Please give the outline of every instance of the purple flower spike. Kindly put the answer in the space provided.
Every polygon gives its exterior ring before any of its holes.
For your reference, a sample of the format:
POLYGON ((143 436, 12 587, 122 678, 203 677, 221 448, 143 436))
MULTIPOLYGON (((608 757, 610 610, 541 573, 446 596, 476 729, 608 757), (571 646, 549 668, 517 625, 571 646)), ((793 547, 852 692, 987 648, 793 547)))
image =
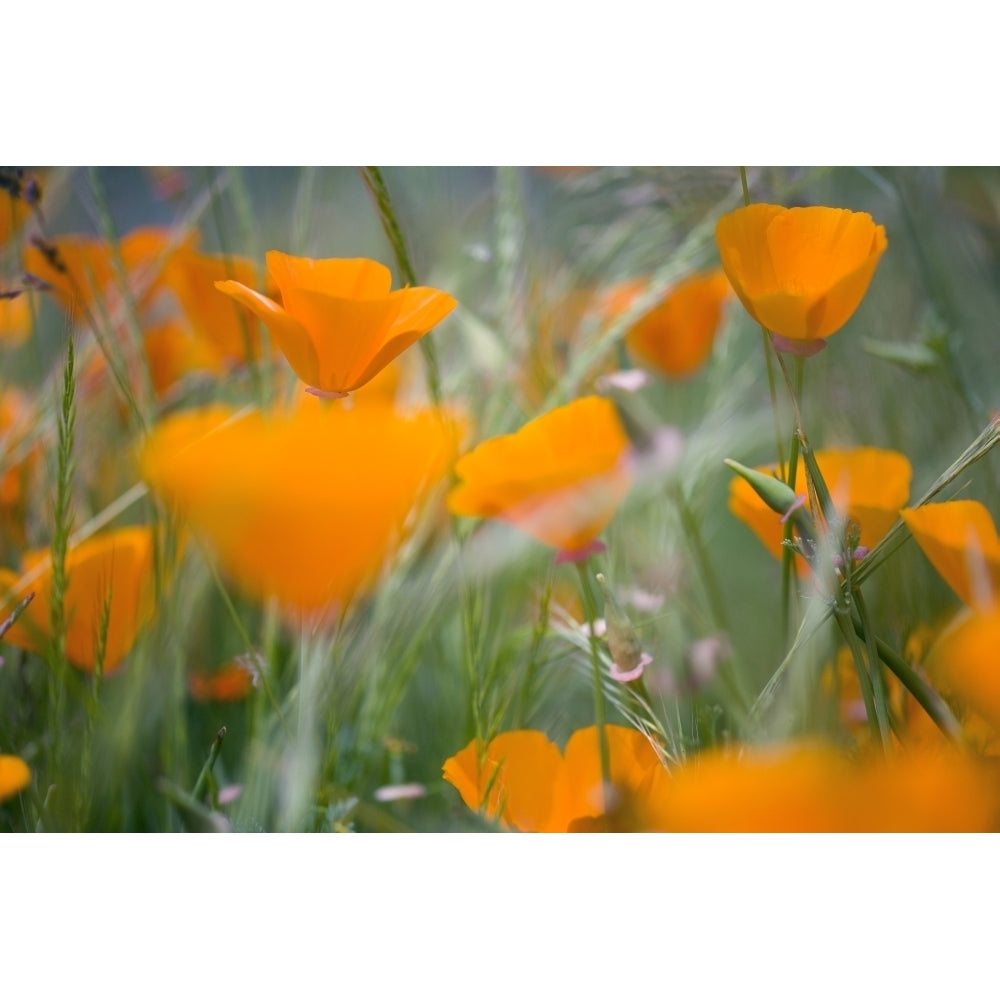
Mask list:
POLYGON ((595 540, 580 549, 575 549, 571 550, 567 549, 560 550, 555 557, 556 564, 575 563, 583 562, 592 555, 596 555, 606 551, 606 544, 597 540, 595 540))
POLYGON ((649 654, 643 653, 640 658, 638 663, 633 669, 626 671, 621 670, 616 663, 612 663, 610 674, 613 679, 621 683, 627 683, 636 680, 641 677, 644 671, 645 667, 652 663, 652 658, 649 654))
POLYGON ((822 339, 808 341, 798 340, 783 337, 777 334, 771 334, 772 343, 776 351, 792 354, 803 357, 810 357, 822 351, 826 346, 826 341, 822 339))

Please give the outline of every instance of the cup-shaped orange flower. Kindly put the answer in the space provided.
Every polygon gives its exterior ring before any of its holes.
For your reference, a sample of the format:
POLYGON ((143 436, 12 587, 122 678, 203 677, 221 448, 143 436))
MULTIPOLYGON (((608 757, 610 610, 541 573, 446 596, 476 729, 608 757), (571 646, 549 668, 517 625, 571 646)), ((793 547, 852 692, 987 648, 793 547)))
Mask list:
POLYGON ((373 581, 395 549, 431 487, 443 478, 454 456, 457 432, 454 422, 436 410, 403 415, 388 407, 338 408, 309 399, 288 413, 234 412, 221 407, 179 413, 162 422, 149 437, 140 459, 144 477, 212 549, 223 569, 252 598, 274 597, 290 612, 314 613, 340 606, 373 581))
POLYGON ((384 265, 369 259, 309 259, 272 251, 266 254, 267 269, 281 296, 281 304, 235 280, 216 281, 216 288, 240 302, 263 321, 298 377, 319 395, 344 395, 367 383, 381 369, 443 320, 458 304, 452 296, 433 288, 411 287, 391 292, 391 274, 384 265))
POLYGON ((731 294, 729 283, 721 269, 709 272, 696 274, 675 285, 661 302, 635 323, 626 333, 626 343, 629 351, 637 360, 668 378, 680 379, 689 377, 700 369, 710 354, 722 317, 724 304, 731 294))
POLYGON ((457 789, 468 807, 521 832, 563 832, 601 828, 601 820, 616 819, 628 829, 644 829, 642 802, 657 772, 665 772, 656 752, 644 734, 626 727, 609 725, 605 727, 610 756, 610 790, 603 789, 596 726, 573 733, 563 754, 543 733, 524 729, 499 734, 485 748, 474 740, 444 764, 443 776, 457 789))
MULTIPOLYGON (((854 520, 860 528, 860 545, 870 548, 884 537, 897 519, 899 510, 908 500, 912 468, 907 458, 896 451, 865 447, 851 450, 820 450, 814 455, 836 508, 842 515, 854 520)), ((776 558, 781 558, 784 530, 780 516, 767 506, 745 479, 738 476, 731 481, 729 503, 731 512, 749 527, 776 558)), ((804 497, 807 491, 804 464, 799 462, 794 492, 804 497)), ((769 467, 759 467, 758 472, 767 473, 772 471, 769 467)))
POLYGON ((535 418, 516 432, 485 441, 460 459, 455 468, 461 482, 448 496, 449 507, 455 514, 502 519, 558 550, 562 559, 582 558, 595 549, 597 535, 606 527, 630 486, 629 441, 612 402, 599 396, 585 397, 535 418))
POLYGON ((876 224, 869 214, 827 207, 786 208, 767 204, 753 204, 723 216, 716 225, 716 238, 723 268, 741 302, 757 322, 789 343, 783 345, 787 350, 822 341, 840 329, 854 313, 866 293, 879 260, 888 245, 884 227, 876 224))
POLYGON ((17 794, 29 785, 31 780, 31 771, 25 761, 18 756, 5 754, 0 754, 0 803, 10 798, 17 794))
MULTIPOLYGON (((97 535, 70 549, 66 556, 67 588, 64 601, 66 628, 66 655, 71 665, 89 673, 95 669, 104 607, 107 602, 109 610, 103 668, 109 672, 117 667, 132 648, 141 629, 148 621, 153 610, 153 538, 149 527, 128 527, 97 535)), ((49 549, 25 554, 22 574, 0 568, 0 618, 6 617, 23 597, 34 591, 35 597, 2 640, 29 651, 43 652, 50 638, 52 573, 49 549)))
POLYGON ((988 510, 979 501, 957 500, 901 510, 901 516, 919 546, 938 572, 967 606, 986 612, 1000 606, 1000 539, 988 510))

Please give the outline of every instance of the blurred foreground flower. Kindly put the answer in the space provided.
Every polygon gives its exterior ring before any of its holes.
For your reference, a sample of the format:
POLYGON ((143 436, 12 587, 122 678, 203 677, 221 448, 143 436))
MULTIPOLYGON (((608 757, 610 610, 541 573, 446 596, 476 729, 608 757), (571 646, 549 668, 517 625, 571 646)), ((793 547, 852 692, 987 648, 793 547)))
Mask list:
MULTIPOLYGON (((153 538, 149 527, 127 527, 94 536, 69 550, 66 557, 67 587, 65 596, 66 656, 72 665, 88 673, 95 669, 101 621, 106 601, 109 607, 104 664, 105 673, 114 670, 128 653, 153 611, 153 538)), ((49 549, 25 553, 22 574, 0 568, 0 620, 24 597, 33 591, 36 596, 15 624, 5 635, 3 641, 30 651, 44 653, 50 640, 52 571, 49 549)))
POLYGON ((455 472, 462 481, 449 495, 448 502, 453 514, 500 518, 559 551, 560 560, 582 559, 600 547, 595 538, 609 523, 617 507, 627 493, 631 479, 629 442, 612 401, 591 395, 537 417, 516 432, 487 440, 459 460, 455 472))
POLYGON ((989 511, 978 501, 957 500, 904 509, 901 516, 919 546, 938 572, 968 607, 987 612, 1000 606, 1000 539, 989 511))
POLYGON ((867 290, 879 260, 887 245, 885 230, 866 213, 823 207, 787 208, 766 204, 752 204, 721 217, 715 231, 723 268, 741 302, 756 321, 779 338, 778 348, 810 354, 822 346, 821 342, 841 328, 858 307, 867 290))
POLYGON ((274 595, 287 611, 319 612, 343 605, 361 590, 370 585, 403 538, 429 490, 443 478, 454 456, 458 431, 455 420, 437 411, 424 411, 408 417, 385 407, 369 406, 350 410, 324 405, 311 398, 288 413, 235 412, 220 406, 181 413, 164 420, 148 439, 141 458, 143 473, 150 486, 210 544, 223 568, 246 593, 258 599, 274 595))
POLYGON ((636 730, 609 724, 605 728, 609 745, 611 789, 606 791, 612 808, 605 814, 596 726, 575 732, 567 743, 564 755, 542 732, 526 730, 510 731, 496 736, 485 748, 473 741, 444 763, 443 776, 458 790, 467 806, 522 832, 566 832, 618 827, 643 829, 644 795, 658 772, 666 773, 648 738, 636 730))
MULTIPOLYGON (((722 317, 724 304, 731 294, 729 283, 721 269, 690 276, 673 287, 661 302, 644 315, 627 331, 625 341, 632 356, 667 378, 686 378, 698 371, 710 354, 722 317)), ((638 282, 612 289, 611 297, 615 310, 619 312, 628 307, 644 289, 646 283, 638 282)))
POLYGON ((1000 771, 983 761, 945 749, 916 749, 853 761, 831 745, 796 744, 782 747, 710 751, 692 758, 671 774, 668 792, 655 800, 661 810, 655 819, 660 829, 684 832, 980 832, 1000 830, 1000 771))
POLYGON ((308 259, 270 250, 266 256, 268 272, 280 291, 281 304, 235 280, 215 281, 215 287, 247 307, 264 322, 296 374, 318 395, 339 396, 359 388, 402 352, 443 320, 458 304, 449 294, 430 288, 405 288, 391 293, 391 273, 377 261, 362 259, 308 259))
POLYGON ((27 764, 18 756, 4 754, 0 754, 0 803, 16 795, 30 784, 31 778, 31 771, 27 764))
MULTIPOLYGON (((908 500, 912 468, 906 457, 895 451, 865 447, 849 450, 828 450, 815 452, 815 457, 836 508, 841 515, 854 520, 860 528, 861 545, 870 548, 885 536, 897 519, 899 510, 908 500)), ((730 511, 754 532, 771 554, 781 559, 784 528, 780 516, 765 503, 746 480, 739 476, 731 480, 729 502, 730 511)), ((804 462, 799 461, 794 492, 804 497, 807 489, 804 462)), ((755 471, 769 473, 770 469, 764 465, 755 471)), ((796 558, 796 565, 800 570, 804 564, 796 558)))

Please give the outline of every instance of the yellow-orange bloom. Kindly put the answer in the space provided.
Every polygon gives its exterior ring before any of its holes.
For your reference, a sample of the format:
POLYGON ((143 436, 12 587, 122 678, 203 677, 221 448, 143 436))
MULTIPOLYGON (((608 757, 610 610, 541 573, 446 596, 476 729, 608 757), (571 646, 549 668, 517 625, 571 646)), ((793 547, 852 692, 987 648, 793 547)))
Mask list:
MULTIPOLYGON (((72 665, 86 672, 94 671, 104 604, 110 602, 104 661, 106 673, 116 668, 132 648, 140 630, 148 620, 153 609, 153 539, 149 527, 128 527, 94 536, 69 550, 66 557, 67 587, 64 603, 66 627, 66 656, 72 665)), ((23 559, 23 573, 0 569, 0 618, 6 617, 23 597, 34 590, 35 597, 2 640, 29 651, 44 652, 50 637, 52 573, 49 549, 28 552, 23 559)))
POLYGON ((967 606, 987 611, 1000 605, 1000 539, 988 510, 978 501, 957 500, 901 510, 901 516, 921 549, 940 574, 967 606))
POLYGON ((458 461, 455 472, 462 481, 448 496, 449 507, 455 514, 502 519, 558 550, 568 559, 591 551, 597 535, 606 527, 630 486, 629 442, 612 401, 591 395, 537 417, 516 432, 485 441, 458 461))
POLYGON ((572 829, 589 829, 602 825, 593 821, 624 820, 632 828, 642 828, 642 801, 654 774, 664 770, 656 752, 644 734, 626 727, 611 725, 605 727, 610 753, 610 814, 605 816, 605 794, 602 786, 597 731, 595 726, 575 732, 568 742, 564 754, 539 731, 522 730, 506 732, 497 736, 484 748, 474 740, 444 764, 443 776, 458 790, 467 806, 522 832, 566 832, 572 829))
POLYGON ((738 755, 730 750, 709 751, 693 758, 671 774, 667 793, 657 798, 659 829, 683 832, 982 832, 1000 830, 1000 775, 994 767, 976 758, 941 748, 919 748, 852 761, 833 746, 797 744, 783 747, 749 749, 738 755))
POLYGON ((0 754, 0 803, 10 798, 17 794, 29 785, 31 780, 31 771, 27 764, 19 756, 0 754))
MULTIPOLYGON (((860 544, 870 548, 885 536, 897 519, 899 510, 908 499, 912 468, 906 457, 895 451, 865 447, 851 450, 821 450, 814 454, 837 511, 858 523, 861 533, 860 544)), ((730 484, 729 507, 733 514, 747 525, 776 558, 781 558, 784 529, 779 515, 769 508, 746 480, 737 475, 730 484)), ((803 496, 806 492, 806 478, 804 466, 800 459, 794 491, 803 496)), ((761 467, 757 470, 767 474, 772 471, 769 467, 761 467)))
POLYGON ((214 286, 243 304, 265 323, 278 346, 300 379, 321 395, 342 395, 360 387, 402 352, 443 320, 458 303, 448 294, 431 288, 411 287, 391 292, 391 272, 377 261, 365 259, 308 259, 271 251, 266 254, 268 272, 281 293, 281 304, 235 280, 217 281, 214 286))
POLYGON ((454 455, 457 434, 454 422, 436 410, 405 416, 385 407, 361 407, 349 411, 310 399, 287 414, 237 413, 220 406, 177 414, 162 422, 148 438, 140 461, 146 481, 210 544, 224 570, 254 599, 274 595, 287 610, 318 613, 332 605, 342 606, 358 591, 371 584, 396 547, 431 487, 442 479, 454 455))
POLYGON ((730 295, 729 283, 721 269, 694 275, 682 281, 669 291, 665 298, 632 326, 626 334, 626 343, 631 355, 668 378, 685 378, 695 373, 709 356, 722 316, 724 303, 730 295))
POLYGON ((878 262, 887 245, 885 230, 866 213, 823 207, 787 208, 766 204, 753 204, 723 216, 716 226, 716 239, 723 267, 738 297, 754 319, 773 333, 793 342, 816 342, 832 335, 848 321, 865 295, 878 262))

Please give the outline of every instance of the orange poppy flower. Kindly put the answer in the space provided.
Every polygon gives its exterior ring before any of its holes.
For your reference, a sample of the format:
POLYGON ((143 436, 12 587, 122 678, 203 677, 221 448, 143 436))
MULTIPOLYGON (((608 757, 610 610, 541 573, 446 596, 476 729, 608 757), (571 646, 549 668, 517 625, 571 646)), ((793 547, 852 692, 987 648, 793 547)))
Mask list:
POLYGON ((281 293, 282 305, 235 280, 217 281, 214 286, 251 310, 266 326, 298 377, 319 395, 344 395, 365 384, 381 369, 443 320, 458 304, 449 294, 430 288, 405 288, 391 293, 391 273, 377 261, 362 259, 308 259, 271 251, 266 254, 268 272, 281 293))
POLYGON ((23 343, 31 333, 31 308, 27 293, 22 293, 12 298, 8 297, 0 298, 0 345, 14 347, 23 343))
MULTIPOLYGON (((30 244, 24 250, 24 270, 47 282, 64 308, 71 312, 85 305, 89 308, 98 300, 104 299, 104 309, 111 314, 119 301, 120 295, 115 278, 112 249, 105 240, 88 236, 71 235, 54 238, 45 245, 30 244), (50 247, 55 249, 55 259, 46 251, 50 247)), ((170 229, 149 227, 135 230, 122 237, 118 247, 132 293, 140 307, 148 303, 162 287, 157 280, 177 238, 170 229)), ((193 243, 197 237, 191 233, 181 245, 193 243)))
POLYGON ((752 317, 768 330, 784 339, 784 350, 819 342, 839 330, 856 310, 868 288, 881 255, 887 247, 886 231, 867 214, 825 207, 787 208, 766 204, 753 204, 723 216, 716 225, 716 238, 723 268, 739 298, 752 317))
POLYGON ((832 746, 795 743, 791 746, 751 748, 738 755, 730 749, 710 751, 695 757, 671 773, 668 793, 658 797, 656 822, 660 829, 682 832, 975 832, 1000 830, 1000 783, 996 770, 973 757, 940 748, 913 748, 884 757, 872 755, 855 762, 832 746))
POLYGON ((443 478, 454 455, 457 430, 454 421, 433 410, 406 416, 382 406, 344 410, 311 400, 286 414, 238 413, 219 407, 183 412, 164 420, 148 439, 141 458, 142 473, 151 486, 210 544, 224 570, 253 598, 274 595, 288 611, 319 612, 344 603, 372 582, 396 547, 429 489, 443 478))
MULTIPOLYGON (((906 457, 895 451, 865 447, 851 450, 824 450, 815 452, 815 458, 838 511, 857 522, 861 530, 861 545, 870 548, 883 538, 895 522, 900 508, 908 499, 912 468, 906 457)), ((729 509, 754 532, 771 554, 780 560, 782 553, 783 527, 780 516, 768 507, 746 480, 737 475, 730 483, 729 509)), ((794 491, 803 496, 807 489, 804 465, 800 460, 794 491)), ((796 563, 800 571, 805 563, 797 558, 796 563)), ((760 467, 757 471, 770 473, 769 467, 760 467)))
POLYGON ((1000 602, 1000 539, 988 510, 978 501, 958 500, 903 509, 901 516, 921 549, 939 573, 967 606, 985 612, 997 607, 1000 602))
POLYGON ((0 803, 17 794, 29 785, 31 780, 31 772, 29 767, 19 756, 0 754, 0 803))
POLYGON ((626 335, 626 346, 635 358, 668 378, 685 378, 695 373, 709 356, 722 317, 723 307, 732 290, 722 270, 715 271, 693 275, 676 285, 663 300, 629 329, 626 335))
POLYGON ((591 395, 537 417, 516 432, 485 441, 458 461, 455 472, 462 481, 449 495, 448 502, 453 514, 500 518, 560 551, 560 559, 581 559, 597 549, 596 537, 606 526, 630 487, 629 442, 612 401, 591 395))
POLYGON ((601 826, 598 821, 627 816, 634 821, 641 815, 641 801, 654 773, 665 771, 657 754, 644 734, 626 727, 607 725, 605 730, 609 746, 612 816, 606 816, 596 726, 578 731, 569 739, 564 754, 540 732, 527 730, 510 731, 496 736, 483 751, 475 740, 445 762, 442 775, 457 789, 468 807, 521 832, 564 832, 601 826))
MULTIPOLYGON (((66 557, 67 587, 65 596, 66 656, 72 665, 86 672, 94 671, 102 610, 106 600, 111 600, 104 663, 106 673, 115 669, 128 653, 153 610, 153 539, 149 527, 127 527, 95 536, 69 550, 66 557)), ((15 624, 4 636, 4 641, 29 651, 44 652, 50 635, 52 574, 49 549, 28 552, 24 557, 22 575, 0 568, 0 619, 8 615, 22 598, 34 590, 35 597, 15 624)))

